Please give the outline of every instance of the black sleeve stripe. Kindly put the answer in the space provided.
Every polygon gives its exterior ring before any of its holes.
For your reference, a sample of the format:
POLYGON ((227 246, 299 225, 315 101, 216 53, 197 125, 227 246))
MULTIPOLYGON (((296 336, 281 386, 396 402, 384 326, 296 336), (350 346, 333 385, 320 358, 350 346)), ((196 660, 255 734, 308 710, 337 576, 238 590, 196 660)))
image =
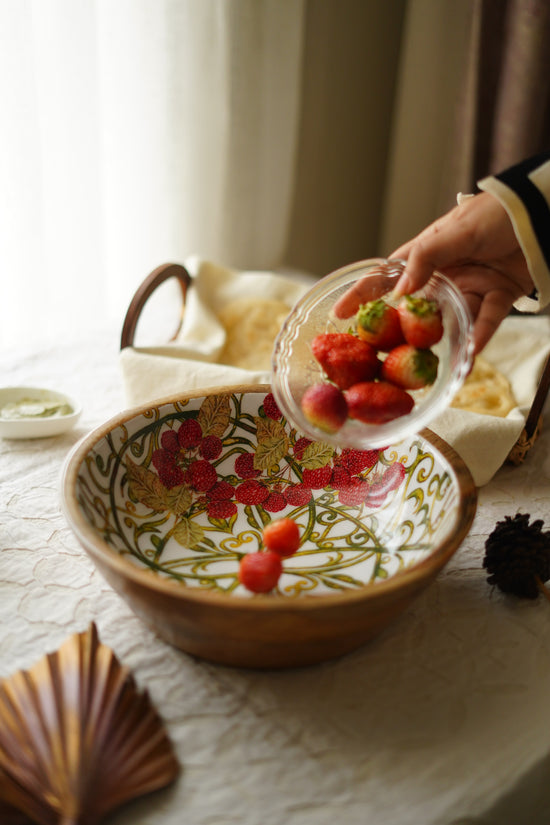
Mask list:
POLYGON ((548 268, 550 270, 550 207, 545 197, 527 175, 538 168, 541 164, 549 159, 549 155, 541 156, 529 159, 495 176, 518 195, 527 210, 535 236, 548 268))

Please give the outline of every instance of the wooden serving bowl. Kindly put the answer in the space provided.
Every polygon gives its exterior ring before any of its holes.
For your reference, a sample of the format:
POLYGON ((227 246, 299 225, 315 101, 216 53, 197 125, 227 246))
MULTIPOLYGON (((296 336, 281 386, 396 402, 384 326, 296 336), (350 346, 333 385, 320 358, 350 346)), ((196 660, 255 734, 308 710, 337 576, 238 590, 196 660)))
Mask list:
POLYGON ((468 470, 452 448, 428 430, 382 450, 339 450, 326 443, 308 441, 281 416, 268 386, 228 387, 164 400, 120 414, 79 441, 65 464, 62 487, 63 511, 80 542, 111 586, 162 639, 191 654, 226 665, 267 668, 303 666, 341 656, 368 641, 398 617, 448 562, 469 531, 476 510, 477 492, 468 470), (303 540, 298 553, 286 560, 277 588, 268 594, 252 594, 238 582, 238 564, 244 553, 260 550, 263 525, 283 516, 298 522, 303 540))

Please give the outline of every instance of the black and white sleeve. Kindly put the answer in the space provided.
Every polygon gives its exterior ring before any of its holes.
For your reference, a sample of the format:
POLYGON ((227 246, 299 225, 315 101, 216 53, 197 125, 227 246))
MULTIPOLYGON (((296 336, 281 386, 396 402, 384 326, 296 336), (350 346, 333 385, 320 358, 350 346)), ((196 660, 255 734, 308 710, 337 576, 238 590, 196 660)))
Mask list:
POLYGON ((550 304, 550 151, 528 159, 498 174, 486 177, 478 182, 478 187, 496 197, 506 210, 511 220, 519 243, 523 251, 536 291, 529 297, 520 298, 515 305, 517 310, 535 312, 550 304))

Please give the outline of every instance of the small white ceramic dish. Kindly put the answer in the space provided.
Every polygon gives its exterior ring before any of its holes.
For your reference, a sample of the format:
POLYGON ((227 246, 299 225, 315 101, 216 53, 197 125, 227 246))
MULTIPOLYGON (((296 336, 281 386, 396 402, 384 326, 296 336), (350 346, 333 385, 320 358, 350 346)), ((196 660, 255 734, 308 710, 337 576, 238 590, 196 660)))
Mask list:
POLYGON ((380 259, 360 261, 341 268, 322 279, 298 301, 286 320, 275 344, 272 366, 272 386, 279 407, 293 425, 314 440, 320 439, 335 446, 366 449, 382 447, 417 433, 447 407, 467 376, 471 366, 473 355, 472 322, 462 295, 450 280, 436 272, 423 289, 415 293, 437 301, 442 312, 445 331, 442 340, 432 348, 439 358, 438 378, 431 387, 410 392, 416 404, 410 413, 383 424, 368 424, 350 418, 337 433, 329 434, 315 427, 305 416, 301 407, 301 399, 308 388, 323 380, 323 374, 311 351, 311 341, 317 334, 327 332, 348 332, 354 321, 355 309, 349 317, 336 317, 333 310, 335 303, 360 283, 363 303, 384 296, 391 303, 396 303, 390 296, 404 269, 404 261, 380 259))
POLYGON ((65 394, 51 389, 32 387, 0 387, 0 437, 8 439, 24 439, 54 436, 67 431, 75 425, 81 413, 81 405, 65 394))

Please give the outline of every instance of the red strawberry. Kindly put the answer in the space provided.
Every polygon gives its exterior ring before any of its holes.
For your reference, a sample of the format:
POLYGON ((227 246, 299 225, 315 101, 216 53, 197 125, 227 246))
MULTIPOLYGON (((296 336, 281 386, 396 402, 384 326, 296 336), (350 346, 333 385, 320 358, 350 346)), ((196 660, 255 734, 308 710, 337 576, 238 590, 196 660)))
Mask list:
POLYGON ((357 419, 365 423, 376 424, 382 424, 409 413, 414 405, 414 400, 405 390, 387 382, 382 381, 378 382, 363 382, 355 385, 345 392, 350 417, 357 419))
POLYGON ((300 534, 298 525, 292 518, 282 518, 275 521, 270 522, 263 530, 262 536, 265 547, 269 550, 276 553, 282 557, 288 557, 294 554, 298 550, 300 543, 300 534))
POLYGON ((381 375, 383 379, 404 389, 416 389, 433 384, 437 376, 439 358, 429 349, 420 349, 409 344, 404 344, 392 350, 388 355, 383 363, 381 375))
POLYGON ((402 332, 399 314, 396 308, 386 302, 383 298, 378 298, 360 306, 356 316, 357 333, 360 338, 379 350, 388 351, 404 342, 403 332, 402 332))
POLYGON ((270 591, 275 587, 282 572, 282 562, 280 556, 272 552, 263 552, 261 551, 248 554, 242 557, 239 566, 239 581, 248 589, 256 593, 266 593, 270 591))
POLYGON ((311 351, 325 373, 328 379, 342 389, 346 389, 356 383, 362 381, 373 380, 379 372, 380 364, 374 348, 351 333, 323 333, 316 336, 311 343, 311 351))
POLYGON ((308 388, 302 397, 301 408, 307 420, 320 430, 331 434, 337 432, 343 425, 348 417, 346 400, 342 391, 332 384, 317 384, 308 388))
POLYGON ((437 343, 442 337, 444 329, 441 311, 436 301, 419 296, 404 295, 397 307, 404 336, 407 343, 422 349, 427 349, 437 343))

